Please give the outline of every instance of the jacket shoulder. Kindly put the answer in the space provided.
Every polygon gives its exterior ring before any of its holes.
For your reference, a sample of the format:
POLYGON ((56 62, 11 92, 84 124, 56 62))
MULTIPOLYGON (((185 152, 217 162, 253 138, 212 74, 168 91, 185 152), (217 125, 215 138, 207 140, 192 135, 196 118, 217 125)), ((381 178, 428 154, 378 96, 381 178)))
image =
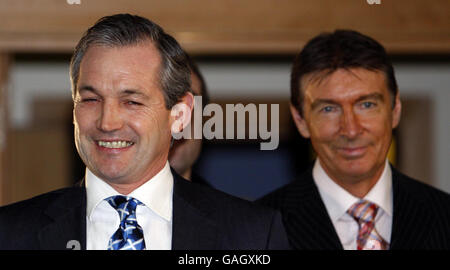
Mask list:
POLYGON ((13 228, 20 231, 22 227, 30 228, 29 224, 34 224, 31 227, 38 227, 47 222, 49 218, 45 215, 45 211, 61 201, 64 203, 63 197, 69 194, 73 194, 81 189, 79 188, 69 187, 71 188, 66 188, 60 189, 39 195, 32 198, 21 201, 0 207, 0 232, 1 232, 9 228, 13 228))
POLYGON ((73 188, 64 188, 60 189, 32 197, 32 198, 13 203, 0 207, 0 216, 5 213, 20 213, 34 211, 39 211, 46 207, 49 203, 72 189, 73 188))
POLYGON ((195 183, 185 182, 183 181, 177 185, 182 187, 176 192, 188 203, 198 209, 203 209, 213 211, 219 209, 222 211, 217 211, 216 215, 226 215, 232 212, 236 215, 251 213, 255 213, 258 215, 270 214, 274 211, 264 206, 254 204, 256 203, 240 198, 236 197, 211 187, 195 183))
POLYGON ((289 247, 282 222, 280 212, 244 199, 238 198, 207 186, 182 180, 176 184, 174 192, 179 197, 187 204, 191 207, 202 212, 202 215, 213 221, 217 228, 221 233, 220 248, 227 249, 289 249, 289 247))
POLYGON ((275 209, 277 209, 283 212, 288 209, 295 205, 298 205, 301 201, 310 199, 312 195, 313 196, 316 189, 314 182, 312 178, 312 169, 308 169, 308 170, 304 172, 292 182, 281 187, 275 190, 256 200, 256 203, 275 209))
POLYGON ((51 218, 46 213, 46 211, 49 207, 57 205, 58 200, 66 194, 70 193, 71 188, 66 188, 47 193, 25 200, 0 207, 0 249, 31 249, 38 248, 37 237, 38 231, 51 222, 51 218))
POLYGON ((440 208, 445 212, 450 213, 450 194, 431 186, 416 179, 410 177, 400 172, 393 168, 393 174, 394 184, 399 186, 393 190, 397 189, 401 192, 407 192, 411 196, 417 201, 423 202, 423 204, 433 208, 440 208))
POLYGON ((412 230, 421 231, 426 236, 417 245, 417 247, 428 249, 448 249, 450 241, 450 195, 445 192, 403 174, 393 169, 394 208, 394 219, 397 211, 398 222, 402 224, 402 230, 412 230))

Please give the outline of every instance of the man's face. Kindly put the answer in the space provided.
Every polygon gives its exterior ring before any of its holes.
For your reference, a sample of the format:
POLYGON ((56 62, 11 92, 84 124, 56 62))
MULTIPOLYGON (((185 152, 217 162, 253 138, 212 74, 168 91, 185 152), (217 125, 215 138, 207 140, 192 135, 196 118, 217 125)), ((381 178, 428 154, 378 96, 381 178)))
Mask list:
MULTIPOLYGON (((175 140, 169 154, 169 159, 170 165, 174 168, 176 172, 180 174, 186 178, 190 178, 190 170, 198 158, 201 151, 202 139, 179 139, 180 140, 175 140)), ((202 95, 201 90, 201 83, 198 77, 191 71, 191 89, 195 95, 202 95)), ((192 119, 191 124, 191 137, 193 138, 194 134, 194 119, 192 119)), ((202 108, 197 105, 196 110, 202 110, 202 108)))
POLYGON ((376 182, 382 172, 391 140, 392 131, 398 124, 400 117, 401 105, 397 94, 394 110, 391 106, 392 102, 383 72, 375 72, 360 68, 355 68, 349 70, 339 69, 321 80, 308 81, 308 75, 302 82, 306 86, 304 90, 303 117, 301 117, 295 109, 291 108, 293 113, 296 124, 301 134, 306 138, 310 138, 313 146, 325 170, 330 177, 339 184, 353 183, 365 180, 376 182))
POLYGON ((119 184, 127 184, 148 180, 163 168, 166 161, 171 138, 171 125, 173 120, 170 114, 170 110, 166 109, 163 95, 159 85, 159 70, 161 63, 161 58, 158 51, 150 41, 139 45, 112 48, 100 46, 94 46, 88 49, 81 62, 78 86, 75 97, 74 112, 75 142, 79 153, 86 166, 97 176, 106 181, 119 184))

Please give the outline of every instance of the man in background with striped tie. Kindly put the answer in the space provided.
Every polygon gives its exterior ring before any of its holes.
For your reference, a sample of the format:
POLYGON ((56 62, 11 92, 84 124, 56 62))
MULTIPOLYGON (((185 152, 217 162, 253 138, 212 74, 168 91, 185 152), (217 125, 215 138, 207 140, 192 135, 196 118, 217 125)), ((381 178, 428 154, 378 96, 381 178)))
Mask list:
POLYGON ((382 45, 371 38, 354 31, 339 30, 332 33, 321 34, 309 41, 293 62, 291 77, 291 112, 297 128, 303 137, 310 139, 317 156, 313 166, 294 182, 262 198, 259 202, 281 210, 290 243, 294 249, 347 249, 352 250, 375 249, 450 249, 450 195, 403 175, 388 162, 387 155, 392 139, 392 131, 400 122, 401 104, 393 67, 382 45))

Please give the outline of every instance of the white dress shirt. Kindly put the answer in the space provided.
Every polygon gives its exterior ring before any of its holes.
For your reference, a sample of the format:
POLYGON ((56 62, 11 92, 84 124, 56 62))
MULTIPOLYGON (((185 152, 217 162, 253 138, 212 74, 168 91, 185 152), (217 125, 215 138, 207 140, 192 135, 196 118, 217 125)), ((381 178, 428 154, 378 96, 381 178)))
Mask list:
MULTIPOLYGON (((144 239, 147 250, 170 250, 172 241, 172 207, 173 185, 173 176, 167 161, 165 167, 156 175, 131 193, 126 195, 137 199, 145 205, 137 205, 136 212, 137 223, 143 228, 144 239)), ((119 227, 120 221, 119 214, 105 199, 111 196, 121 195, 103 180, 97 177, 88 169, 86 169, 85 181, 86 185, 87 204, 86 219, 87 231, 86 248, 89 250, 103 250, 107 249, 109 240, 119 227)))
MULTIPOLYGON (((319 158, 315 162, 313 170, 313 178, 317 186, 322 199, 336 231, 345 250, 357 250, 357 245, 356 241, 358 233, 358 224, 353 217, 346 213, 346 212, 352 205, 360 200, 359 198, 354 196, 333 181, 326 173, 320 163, 319 158)), ((370 191, 363 199, 367 200, 376 204, 379 208, 375 220, 375 229, 383 239, 390 243, 392 227, 393 198, 392 181, 392 172, 387 160, 386 161, 383 172, 380 178, 370 191)))

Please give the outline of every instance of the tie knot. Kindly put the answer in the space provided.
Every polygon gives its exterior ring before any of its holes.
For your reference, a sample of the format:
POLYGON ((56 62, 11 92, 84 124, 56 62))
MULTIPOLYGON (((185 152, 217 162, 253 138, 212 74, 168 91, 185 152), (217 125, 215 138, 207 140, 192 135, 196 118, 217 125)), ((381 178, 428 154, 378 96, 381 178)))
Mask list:
POLYGON ((378 206, 375 204, 366 200, 361 200, 351 206, 347 211, 347 213, 353 217, 359 224, 364 223, 373 223, 375 220, 376 215, 378 210, 378 206))
POLYGON ((119 195, 117 196, 113 196, 106 199, 105 200, 119 213, 121 221, 125 219, 130 216, 134 215, 136 210, 137 205, 142 205, 142 203, 138 200, 134 198, 126 196, 119 195))

